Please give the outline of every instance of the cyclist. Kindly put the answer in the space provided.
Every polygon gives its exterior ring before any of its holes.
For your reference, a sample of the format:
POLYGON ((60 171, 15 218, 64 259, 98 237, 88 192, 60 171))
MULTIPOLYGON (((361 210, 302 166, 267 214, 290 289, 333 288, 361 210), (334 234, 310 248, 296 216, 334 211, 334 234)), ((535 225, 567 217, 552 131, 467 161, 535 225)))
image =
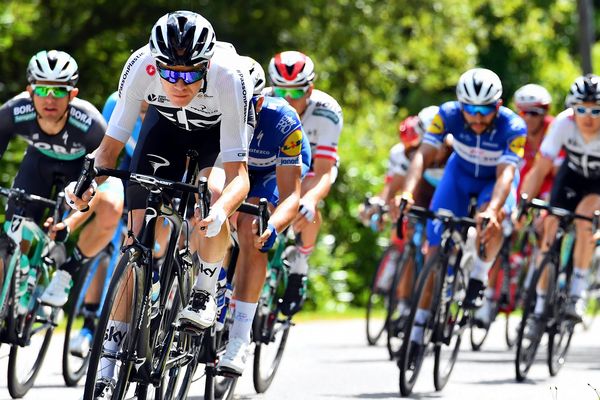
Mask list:
MULTIPOLYGON (((522 157, 526 128, 524 121, 501 103, 502 85, 498 76, 488 69, 474 68, 462 74, 456 87, 457 101, 443 103, 423 139, 423 144, 412 158, 402 198, 408 205, 412 203, 417 184, 426 168, 431 164, 445 136, 450 132, 454 135, 453 147, 455 151, 449 158, 444 174, 433 196, 431 208, 436 211, 441 208, 448 209, 458 216, 466 216, 471 195, 476 195, 479 211, 478 215, 477 249, 482 242, 486 250, 483 258, 476 254, 463 305, 464 309, 473 309, 479 306, 490 268, 500 248, 502 241, 500 222, 504 217, 503 207, 515 204, 514 194, 510 196, 516 187, 515 171, 522 157), (484 217, 489 221, 484 229, 481 224, 484 217)), ((428 259, 434 254, 441 241, 439 224, 429 220, 427 227, 427 237, 430 247, 427 255, 428 259)), ((425 325, 430 316, 423 304, 419 304, 416 314, 416 323, 425 325)), ((424 330, 412 329, 410 340, 422 344, 424 330)))
MULTIPOLYGON (((201 272, 194 285, 190 301, 179 317, 180 323, 199 329, 211 327, 216 320, 215 285, 229 242, 228 216, 234 212, 247 195, 249 188, 247 168, 248 146, 248 130, 247 125, 251 88, 247 71, 239 67, 242 62, 231 46, 219 46, 216 42, 215 33, 210 23, 201 15, 188 11, 177 11, 163 15, 152 28, 149 44, 134 52, 123 69, 119 87, 119 97, 105 136, 96 153, 96 165, 114 168, 118 156, 131 134, 142 101, 147 101, 149 105, 135 150, 130 170, 137 173, 156 175, 164 179, 181 180, 185 171, 186 151, 194 148, 199 154, 199 167, 202 175, 209 177, 209 188, 215 187, 211 174, 218 153, 222 155, 225 185, 220 196, 213 196, 213 203, 208 217, 199 221, 190 236, 197 249, 201 272)), ((148 193, 142 186, 129 183, 127 193, 130 224, 134 232, 140 232, 148 193)), ((107 326, 114 332, 104 343, 105 349, 118 350, 121 340, 116 339, 126 337, 128 326, 124 321, 110 320, 107 326)), ((97 394, 110 392, 114 378, 114 361, 103 358, 100 378, 96 390, 97 394)), ((92 192, 90 187, 79 200, 70 190, 67 194, 76 209, 85 208, 92 192)), ((97 181, 101 183, 105 179, 98 176, 97 181)))
MULTIPOLYGON (((539 150, 543 139, 554 117, 549 114, 549 110, 552 100, 550 93, 542 86, 537 84, 526 84, 517 90, 514 95, 514 102, 519 114, 524 120, 527 126, 527 132, 523 160, 519 168, 520 181, 517 190, 518 195, 524 181, 524 177, 528 174, 532 167, 536 158, 539 157, 539 150)), ((485 290, 483 306, 475 313, 475 319, 483 326, 489 325, 491 317, 491 300, 494 296, 498 273, 501 267, 500 260, 497 260, 490 272, 490 286, 485 290)), ((554 163, 555 167, 544 177, 539 197, 543 199, 548 198, 557 166, 561 164, 562 158, 558 157, 554 163)), ((524 259, 520 254, 510 256, 515 260, 524 259)), ((508 220, 504 222, 510 224, 508 220)))
POLYGON ((314 248, 322 220, 318 205, 327 195, 337 176, 337 167, 339 160, 337 149, 339 138, 343 125, 342 108, 330 95, 314 88, 314 63, 309 57, 299 51, 287 51, 276 54, 270 61, 268 71, 272 86, 265 93, 278 97, 285 98, 300 116, 303 128, 309 139, 312 153, 311 170, 302 182, 302 195, 299 212, 293 223, 294 232, 301 234, 301 239, 297 244, 295 254, 288 254, 292 264, 288 283, 281 308, 283 315, 292 315, 300 310, 303 304, 306 290, 308 266, 307 260, 314 248))
MULTIPOLYGON (((388 169, 385 179, 385 184, 379 197, 370 201, 371 204, 386 204, 391 212, 392 221, 398 218, 397 213, 396 195, 403 188, 411 159, 421 144, 423 136, 439 110, 439 106, 428 106, 423 109, 415 116, 409 116, 398 125, 400 142, 393 146, 389 154, 388 169)), ((448 135, 443 145, 439 151, 432 166, 425 171, 423 178, 417 187, 417 192, 415 196, 415 206, 428 207, 435 189, 443 173, 443 168, 451 151, 452 135, 448 135)), ((397 258, 403 250, 404 240, 396 236, 396 231, 392 229, 392 242, 398 251, 389 260, 377 282, 378 288, 386 290, 391 285, 397 258)), ((399 299, 398 304, 399 315, 407 315, 410 311, 408 301, 412 288, 410 274, 402 277, 397 295, 399 299)), ((363 212, 363 219, 370 219, 372 213, 376 207, 370 207, 363 212)), ((411 236, 410 232, 407 236, 411 236)))
POLYGON ((254 102, 257 124, 249 148, 250 191, 246 202, 257 204, 260 198, 267 198, 271 213, 267 228, 261 236, 257 236, 257 223, 254 217, 247 214, 240 214, 237 219, 237 226, 240 250, 236 274, 233 298, 234 310, 234 318, 225 352, 218 365, 220 370, 235 374, 241 374, 244 370, 250 338, 250 333, 259 298, 264 284, 268 259, 267 252, 274 244, 278 233, 287 228, 298 213, 301 183, 301 178, 310 168, 310 144, 303 130, 298 114, 284 99, 260 96, 265 81, 263 68, 252 59, 248 60, 255 77, 254 102), (287 120, 286 124, 282 124, 281 120, 287 120))
MULTIPOLYGON (((549 174, 553 167, 553 161, 564 147, 566 154, 566 160, 561 166, 554 180, 550 197, 550 205, 592 217, 594 211, 600 209, 600 76, 589 74, 577 78, 573 83, 566 98, 567 109, 558 115, 542 143, 540 151, 542 156, 537 159, 521 188, 522 193, 532 198, 537 195, 545 176, 549 174)), ((585 311, 585 296, 588 282, 587 277, 595 246, 589 222, 576 219, 576 239, 573 251, 573 273, 569 297, 565 315, 576 321, 580 321, 585 311)), ((540 246, 541 252, 547 251, 559 223, 554 216, 545 219, 544 236, 540 246)), ((546 294, 544 288, 538 286, 536 303, 534 314, 540 319, 543 315, 546 294)), ((535 324, 540 330, 542 324, 535 324)))
MULTIPOLYGON (((7 102, 0 110, 0 119, 3 123, 0 129, 0 154, 4 153, 11 138, 16 135, 24 137, 29 144, 13 185, 28 193, 48 197, 52 195, 53 185, 58 184, 57 190, 62 190, 62 184, 56 179, 73 180, 79 175, 85 154, 94 150, 100 142, 106 125, 99 111, 88 102, 77 97, 79 91, 76 86, 79 76, 77 63, 70 55, 61 51, 52 50, 39 52, 30 59, 27 70, 28 89, 7 102)), ((117 222, 111 216, 111 210, 122 206, 122 202, 106 194, 105 189, 111 189, 107 184, 99 193, 94 202, 94 209, 97 216, 82 232, 72 255, 55 273, 49 285, 40 298, 43 303, 58 307, 63 306, 73 283, 73 277, 81 264, 94 255, 109 242, 117 222)), ((80 225, 79 215, 72 215, 52 228, 52 232, 63 231, 59 236, 65 241, 67 234, 80 225)), ((36 205, 29 205, 25 215, 41 223, 45 208, 36 205)), ((14 206, 9 204, 6 217, 9 221, 14 211, 14 206)))

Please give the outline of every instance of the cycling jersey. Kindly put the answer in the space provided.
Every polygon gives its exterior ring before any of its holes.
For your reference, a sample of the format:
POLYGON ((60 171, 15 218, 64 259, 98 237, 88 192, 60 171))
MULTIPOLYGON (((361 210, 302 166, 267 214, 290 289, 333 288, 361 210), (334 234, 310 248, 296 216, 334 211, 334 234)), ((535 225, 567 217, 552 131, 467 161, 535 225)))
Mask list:
POLYGON ((18 135, 24 138, 29 144, 24 157, 35 152, 40 153, 47 157, 57 160, 73 160, 80 159, 86 154, 94 150, 102 140, 106 127, 103 117, 93 105, 83 99, 75 98, 69 103, 68 114, 65 125, 61 131, 54 135, 50 135, 42 131, 37 122, 37 115, 29 92, 23 92, 5 103, 0 109, 0 157, 3 155, 12 137, 18 135))
POLYGON ((302 176, 304 176, 310 167, 311 153, 310 144, 307 137, 304 133, 300 119, 295 110, 283 99, 271 97, 264 97, 262 107, 258 115, 258 121, 249 148, 249 157, 248 164, 251 187, 248 197, 265 197, 272 205, 277 205, 279 198, 276 175, 276 169, 280 166, 302 166, 302 176))
MULTIPOLYGON (((58 184, 62 185, 79 177, 85 154, 92 152, 102 140, 106 127, 103 117, 95 107, 85 100, 74 98, 69 104, 64 128, 55 135, 49 135, 42 131, 37 121, 37 116, 29 92, 23 92, 7 102, 0 109, 0 156, 4 153, 11 138, 16 135, 23 137, 29 144, 24 155, 12 187, 22 189, 29 194, 33 194, 48 198, 52 195, 53 185, 58 184)), ((46 207, 35 204, 28 204, 23 214, 40 223, 46 207)), ((15 210, 13 202, 9 200, 6 213, 7 219, 11 218, 15 210)))
MULTIPOLYGON (((243 65, 232 46, 226 46, 218 43, 211 61, 201 89, 192 101, 184 107, 178 107, 172 104, 162 87, 161 79, 157 71, 155 61, 150 52, 148 44, 131 55, 123 70, 118 88, 118 99, 108 126, 107 135, 124 143, 128 141, 138 117, 141 104, 144 100, 157 110, 161 117, 168 121, 178 130, 191 131, 193 135, 205 136, 207 130, 219 126, 219 130, 215 132, 220 138, 220 148, 224 162, 246 161, 248 144, 246 123, 248 116, 249 103, 252 93, 248 71, 239 67, 243 65)), ((164 133, 163 141, 170 140, 169 135, 164 133)))
MULTIPOLYGON (((540 155, 540 148, 534 148, 528 138, 525 143, 523 160, 521 164, 519 172, 521 179, 517 191, 520 195, 521 186, 524 180, 524 178, 534 165, 535 159, 540 155)), ((554 171, 550 171, 545 177, 540 190, 540 194, 538 197, 544 198, 550 192, 554 176, 554 171)), ((546 114, 543 121, 542 130, 544 137, 547 133, 550 125, 555 118, 546 114)), ((554 166, 560 166, 564 158, 559 155, 554 161, 554 166)))
MULTIPOLYGON (((132 157, 139 136, 139 132, 141 128, 142 122, 138 111, 138 118, 137 118, 131 135, 127 141, 125 145, 125 149, 127 157, 132 157)), ((102 111, 103 116, 107 122, 109 121, 116 105, 118 97, 118 92, 115 92, 110 95, 106 101, 102 111)), ((127 162, 127 167, 129 164, 127 162)))
POLYGON ((574 113, 572 108, 568 108, 556 117, 541 145, 540 151, 543 156, 555 160, 563 147, 566 153, 566 164, 571 170, 585 178, 596 179, 600 178, 600 135, 597 135, 588 142, 585 141, 576 125, 574 118, 574 113))
POLYGON ((446 135, 450 133, 454 136, 453 148, 455 153, 458 157, 457 166, 464 169, 470 175, 477 178, 496 178, 496 167, 500 164, 510 164, 518 166, 523 155, 523 147, 525 142, 526 126, 524 121, 516 114, 506 107, 500 107, 492 127, 483 133, 478 135, 474 134, 467 125, 462 113, 459 101, 451 101, 441 105, 438 112, 424 137, 423 142, 440 148, 446 135))

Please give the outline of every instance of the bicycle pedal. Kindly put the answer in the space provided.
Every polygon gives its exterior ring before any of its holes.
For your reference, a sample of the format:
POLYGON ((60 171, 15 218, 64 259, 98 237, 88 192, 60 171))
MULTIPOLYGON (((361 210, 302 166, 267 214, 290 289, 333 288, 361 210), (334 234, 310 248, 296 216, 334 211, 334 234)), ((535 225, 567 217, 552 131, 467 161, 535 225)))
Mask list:
POLYGON ((222 368, 217 366, 216 373, 218 376, 222 376, 228 378, 236 379, 240 377, 242 374, 229 368, 225 367, 222 368))
POLYGON ((205 330, 189 323, 182 322, 178 325, 175 325, 175 329, 180 332, 193 336, 198 336, 203 334, 205 330))

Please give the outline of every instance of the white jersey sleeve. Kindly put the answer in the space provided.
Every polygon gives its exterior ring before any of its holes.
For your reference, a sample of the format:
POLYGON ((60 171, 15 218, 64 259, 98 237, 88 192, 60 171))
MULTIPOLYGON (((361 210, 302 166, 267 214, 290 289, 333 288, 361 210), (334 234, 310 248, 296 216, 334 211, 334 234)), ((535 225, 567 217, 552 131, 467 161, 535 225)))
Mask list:
POLYGON ((410 165, 410 161, 407 157, 405 151, 405 147, 402 143, 398 143, 391 148, 389 157, 388 166, 387 176, 389 177, 398 176, 396 175, 405 176, 407 173, 410 165))
POLYGON ((337 101, 327 94, 318 90, 313 90, 310 99, 309 104, 302 117, 302 121, 303 127, 309 138, 311 145, 313 158, 327 158, 338 162, 339 158, 337 150, 339 139, 343 126, 343 117, 342 110, 337 101))
POLYGON ((567 137, 568 132, 573 131, 575 123, 574 122, 572 109, 567 109, 559 114, 550 125, 548 129, 548 132, 545 136, 540 147, 540 152, 543 157, 553 160, 557 159, 563 145, 563 139, 567 137))
POLYGON ((149 52, 149 45, 139 49, 130 56, 121 74, 118 89, 118 98, 113 112, 108 122, 107 135, 125 144, 131 135, 140 111, 142 101, 144 100, 145 90, 153 80, 153 75, 156 71, 153 59, 149 52))

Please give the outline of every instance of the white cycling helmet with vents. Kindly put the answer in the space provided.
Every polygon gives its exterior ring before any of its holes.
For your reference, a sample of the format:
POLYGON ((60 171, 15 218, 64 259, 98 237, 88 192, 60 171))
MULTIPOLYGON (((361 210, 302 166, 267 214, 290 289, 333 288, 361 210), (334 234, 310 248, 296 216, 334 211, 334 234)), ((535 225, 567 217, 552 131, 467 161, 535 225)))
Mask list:
POLYGON ((314 62, 309 57, 302 53, 297 51, 286 51, 281 53, 276 54, 270 61, 268 69, 270 80, 274 86, 306 86, 315 79, 314 62))
POLYGON ((543 86, 536 84, 526 84, 517 90, 514 95, 514 99, 516 106, 520 109, 525 109, 535 107, 548 108, 552 101, 551 95, 543 86))
POLYGON ((265 86, 266 82, 266 78, 264 70, 258 62, 252 58, 247 56, 242 56, 242 59, 246 66, 249 72, 250 76, 254 86, 253 95, 260 95, 265 86))
POLYGON ((486 105, 495 103, 502 97, 502 84, 498 76, 492 70, 481 68, 475 68, 469 70, 462 74, 457 85, 456 90, 457 99, 462 103, 476 105, 486 105))
POLYGON ((34 83, 38 81, 47 81, 61 83, 71 86, 76 86, 79 77, 78 66, 75 60, 66 52, 54 50, 46 51, 44 50, 37 53, 30 59, 27 70, 27 79, 29 83, 34 83))

